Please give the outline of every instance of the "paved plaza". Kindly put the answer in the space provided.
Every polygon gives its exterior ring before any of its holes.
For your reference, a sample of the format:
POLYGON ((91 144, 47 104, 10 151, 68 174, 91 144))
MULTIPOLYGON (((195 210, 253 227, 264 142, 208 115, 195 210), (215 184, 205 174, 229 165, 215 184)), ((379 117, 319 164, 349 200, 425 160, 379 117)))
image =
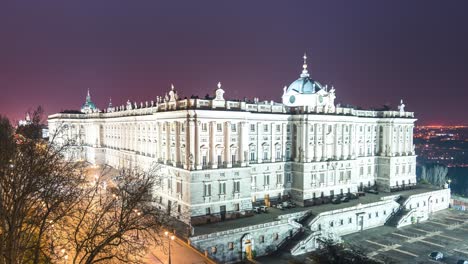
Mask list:
POLYGON ((435 213, 428 221, 398 229, 393 227, 385 226, 367 230, 361 232, 348 235, 342 238, 347 243, 359 246, 367 251, 368 256, 380 260, 390 259, 396 263, 456 263, 460 259, 464 259, 468 260, 468 213, 449 209, 435 213), (443 261, 434 261, 427 256, 434 251, 441 251, 444 255, 443 261))

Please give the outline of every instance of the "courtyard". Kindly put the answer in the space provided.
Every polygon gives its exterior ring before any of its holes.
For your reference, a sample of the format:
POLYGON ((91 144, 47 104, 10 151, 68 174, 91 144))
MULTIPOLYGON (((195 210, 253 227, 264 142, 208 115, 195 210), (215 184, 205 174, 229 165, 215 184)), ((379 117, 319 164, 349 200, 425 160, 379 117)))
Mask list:
POLYGON ((397 228, 386 226, 379 227, 348 235, 343 237, 344 242, 363 248, 370 257, 383 261, 388 260, 398 263, 457 263, 458 260, 463 259, 468 260, 468 213, 451 209, 447 209, 436 213, 427 221, 397 229, 397 228), (438 251, 444 253, 444 259, 440 261, 434 261, 427 256, 434 251, 438 251))

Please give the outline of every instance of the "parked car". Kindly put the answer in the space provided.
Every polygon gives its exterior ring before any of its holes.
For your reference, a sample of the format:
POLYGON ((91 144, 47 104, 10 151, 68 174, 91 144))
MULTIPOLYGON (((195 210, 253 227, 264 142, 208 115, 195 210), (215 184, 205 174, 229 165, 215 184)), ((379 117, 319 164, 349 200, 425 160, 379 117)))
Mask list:
POLYGON ((346 196, 350 199, 358 199, 358 196, 356 194, 352 193, 347 193, 346 196))
POLYGON ((430 258, 437 261, 442 260, 444 256, 443 253, 435 251, 433 253, 432 251, 429 255, 430 258))
POLYGON ((350 200, 351 199, 347 196, 343 196, 340 200, 340 202, 349 202, 350 200))
POLYGON ((332 198, 331 202, 334 204, 340 204, 341 202, 341 198, 339 197, 336 197, 332 198))
POLYGON ((468 264, 468 260, 461 259, 457 261, 457 264, 468 264))
POLYGON ((367 193, 375 194, 379 194, 379 192, 378 191, 373 189, 369 189, 368 191, 367 189, 367 193))
POLYGON ((267 213, 267 208, 269 207, 265 206, 260 206, 260 211, 266 213, 267 213))
POLYGON ((260 207, 256 206, 253 208, 253 211, 258 214, 262 212, 261 211, 260 207))

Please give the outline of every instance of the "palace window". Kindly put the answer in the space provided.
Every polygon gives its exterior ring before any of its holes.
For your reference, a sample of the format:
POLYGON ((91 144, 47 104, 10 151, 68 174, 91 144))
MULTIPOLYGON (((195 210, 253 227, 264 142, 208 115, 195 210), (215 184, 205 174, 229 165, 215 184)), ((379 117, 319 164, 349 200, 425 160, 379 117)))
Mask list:
POLYGON ((204 197, 208 197, 211 196, 211 183, 205 183, 204 186, 204 197))
POLYGON ((208 131, 207 130, 207 123, 202 123, 201 125, 203 133, 204 132, 208 131))
POLYGON ((221 195, 225 195, 226 193, 226 182, 220 182, 219 185, 219 194, 221 195))
POLYGON ((281 132, 281 125, 277 124, 279 125, 276 125, 276 132, 281 132))
POLYGON ((292 176, 291 178, 292 175, 289 171, 287 174, 286 172, 287 182, 290 183, 292 182, 292 176))
POLYGON ((169 190, 173 189, 172 188, 172 180, 173 179, 169 178, 167 180, 167 185, 169 190))
POLYGON ((255 132, 255 124, 251 124, 250 126, 250 130, 251 132, 255 132))
POLYGON ((182 182, 178 181, 177 180, 176 187, 176 193, 181 194, 182 192, 182 182))
POLYGON ((283 179, 282 174, 277 174, 277 184, 282 184, 283 183, 283 179))
POLYGON ((268 126, 266 123, 264 126, 264 132, 268 132, 268 126))
POLYGON ((239 193, 240 191, 240 181, 234 181, 233 190, 234 193, 239 193))
POLYGON ((270 180, 269 175, 264 175, 264 185, 269 185, 270 183, 269 178, 270 180))
POLYGON ((217 131, 220 132, 222 131, 222 124, 218 123, 217 126, 217 131))
POLYGON ((237 127, 236 124, 231 124, 231 130, 232 132, 236 132, 237 131, 237 127))

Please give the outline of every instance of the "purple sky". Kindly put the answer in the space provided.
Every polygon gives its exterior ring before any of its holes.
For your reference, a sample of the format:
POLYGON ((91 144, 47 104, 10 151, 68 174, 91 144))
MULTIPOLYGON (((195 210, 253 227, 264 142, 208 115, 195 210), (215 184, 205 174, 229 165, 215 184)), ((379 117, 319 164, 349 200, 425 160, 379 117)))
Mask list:
POLYGON ((310 75, 322 83, 336 86, 337 102, 365 107, 380 106, 389 102, 394 108, 403 97, 409 111, 414 111, 419 119, 418 124, 468 124, 468 80, 468 1, 301 1, 170 1, 160 2, 155 0, 123 1, 112 0, 74 1, 24 0, 20 1, 3 1, 0 8, 0 113, 17 120, 29 109, 41 104, 49 115, 64 109, 78 109, 84 101, 87 88, 90 88, 93 100, 101 109, 106 107, 110 96, 115 104, 122 104, 127 101, 149 101, 167 92, 172 82, 181 96, 213 94, 217 82, 222 81, 226 98, 260 97, 260 99, 280 101, 283 85, 288 85, 300 75, 303 51, 308 53, 310 75))

